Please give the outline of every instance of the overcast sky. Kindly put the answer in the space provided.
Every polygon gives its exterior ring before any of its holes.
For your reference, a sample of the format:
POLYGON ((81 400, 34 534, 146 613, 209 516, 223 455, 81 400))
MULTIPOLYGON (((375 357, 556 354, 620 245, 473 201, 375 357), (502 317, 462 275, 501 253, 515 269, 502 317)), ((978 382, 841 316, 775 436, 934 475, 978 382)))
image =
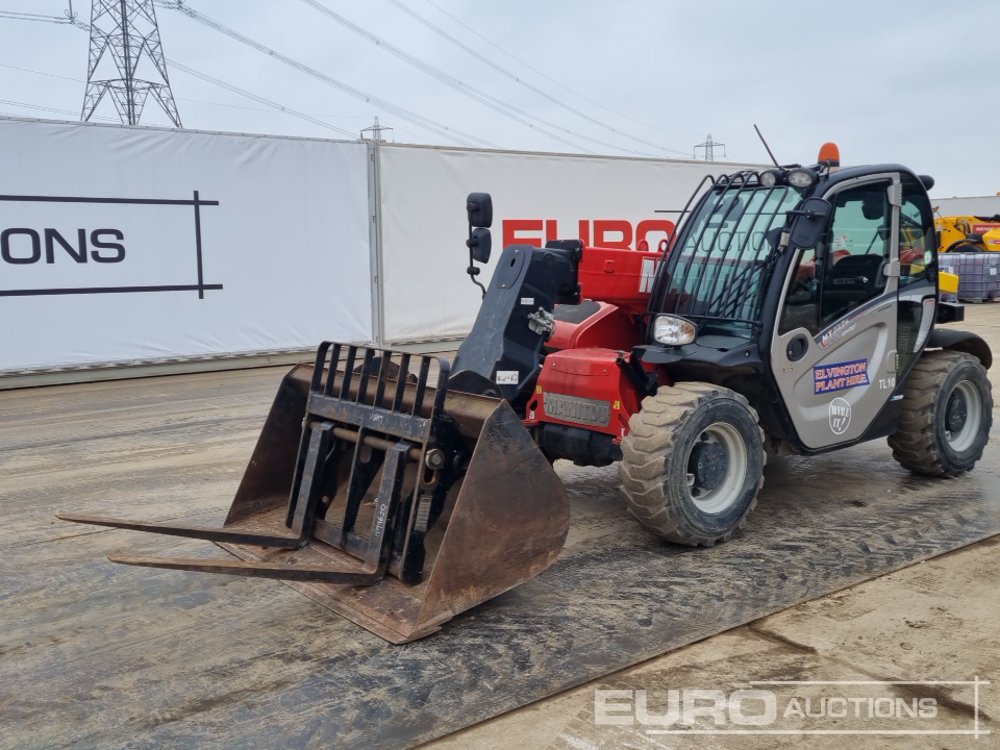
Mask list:
MULTIPOLYGON (((836 2, 652 0, 503 0, 398 0, 428 24, 402 11, 392 0, 317 1, 383 42, 375 44, 301 0, 185 0, 198 13, 398 109, 387 112, 232 39, 173 9, 157 9, 166 58, 353 134, 370 125, 376 114, 397 142, 459 145, 460 140, 503 148, 688 158, 709 133, 731 161, 762 162, 768 159, 752 128, 758 123, 780 162, 812 163, 823 140, 838 142, 844 163, 899 162, 936 178, 935 197, 990 195, 1000 192, 1000 58, 989 35, 1000 29, 1000 1, 840 0, 836 2), (435 133, 407 121, 403 109, 448 129, 435 133), (431 26, 475 49, 478 58, 447 40, 431 26), (461 93, 492 96, 492 107, 461 93)), ((29 117, 79 119, 89 49, 87 32, 67 25, 0 19, 0 113, 29 117)), ((186 128, 344 138, 339 132, 270 108, 174 67, 170 81, 186 128)), ((67 0, 0 0, 0 10, 63 15, 67 0)), ((170 124, 151 101, 142 122, 153 125, 170 124)), ((81 19, 89 22, 90 0, 74 0, 81 19)), ((97 113, 116 118, 109 101, 97 113)))

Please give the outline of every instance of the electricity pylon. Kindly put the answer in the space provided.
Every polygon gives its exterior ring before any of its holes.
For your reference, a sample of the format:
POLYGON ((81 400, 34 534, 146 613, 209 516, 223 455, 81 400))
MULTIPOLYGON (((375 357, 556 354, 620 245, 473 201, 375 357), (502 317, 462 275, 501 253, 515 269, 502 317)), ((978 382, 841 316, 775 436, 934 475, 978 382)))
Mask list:
POLYGON ((87 84, 81 119, 88 122, 105 96, 109 94, 123 124, 138 125, 147 100, 151 94, 176 127, 182 127, 180 118, 171 89, 160 37, 153 0, 92 0, 89 59, 87 84))
POLYGON ((721 146, 723 150, 723 155, 725 158, 725 144, 713 141, 712 135, 708 134, 705 142, 697 145, 694 148, 694 158, 697 158, 697 153, 698 149, 704 149, 704 159, 707 161, 715 161, 714 151, 715 147, 721 146))

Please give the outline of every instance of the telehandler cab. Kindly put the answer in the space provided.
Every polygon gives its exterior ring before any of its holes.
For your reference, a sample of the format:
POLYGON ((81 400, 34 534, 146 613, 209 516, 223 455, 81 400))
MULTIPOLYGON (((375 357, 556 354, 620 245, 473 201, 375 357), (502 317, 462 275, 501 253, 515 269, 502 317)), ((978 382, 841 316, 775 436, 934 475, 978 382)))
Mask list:
MULTIPOLYGON (((556 241, 543 248, 517 244, 503 249, 472 330, 452 361, 344 344, 322 343, 313 365, 295 367, 283 381, 223 528, 207 529, 62 514, 68 520, 217 541, 239 559, 112 557, 121 563, 282 579, 354 622, 398 644, 426 636, 451 617, 538 574, 556 559, 568 531, 570 503, 550 463, 559 458, 597 466, 618 462, 626 505, 641 523, 668 541, 711 546, 739 530, 755 505, 767 455, 816 454, 887 436, 896 461, 919 474, 950 477, 971 469, 982 455, 991 423, 990 348, 975 334, 936 324, 962 320, 962 308, 937 299, 937 248, 927 178, 896 164, 841 168, 835 147, 828 143, 813 167, 795 165, 705 178, 685 209, 679 229, 663 253, 587 247, 576 241, 556 241)), ((468 196, 470 276, 490 257, 492 204, 488 194, 468 196)))

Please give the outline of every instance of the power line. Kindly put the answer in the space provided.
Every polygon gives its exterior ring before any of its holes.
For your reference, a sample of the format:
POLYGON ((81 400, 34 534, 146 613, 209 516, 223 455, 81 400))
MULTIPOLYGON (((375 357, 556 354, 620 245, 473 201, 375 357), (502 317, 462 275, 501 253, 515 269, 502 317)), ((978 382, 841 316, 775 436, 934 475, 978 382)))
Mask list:
MULTIPOLYGON (((598 126, 621 136, 658 150, 687 155, 686 152, 668 148, 622 131, 563 101, 523 79, 492 60, 416 12, 399 0, 387 0, 387 1, 432 31, 519 85, 542 97, 548 101, 598 126)), ((632 153, 638 153, 632 150, 614 147, 632 153)), ((311 0, 303 0, 311 5, 315 3, 311 0)))
POLYGON ((172 60, 169 60, 170 66, 212 84, 226 89, 232 92, 266 105, 282 112, 307 121, 316 125, 329 129, 356 140, 354 132, 336 126, 312 116, 284 106, 248 91, 172 60))
MULTIPOLYGON (((293 116, 349 137, 355 139, 354 132, 334 125, 314 116, 290 108, 170 59, 166 59, 168 65, 192 76, 264 105, 276 111, 293 116)), ((85 83, 82 79, 16 66, 0 62, 0 67, 78 83, 85 83)), ((255 111, 267 111, 255 108, 241 107, 235 105, 191 99, 178 98, 179 101, 188 101, 215 106, 247 109, 255 111)), ((50 111, 61 114, 76 114, 67 110, 45 107, 16 102, 6 102, 13 105, 50 111)), ((55 16, 39 16, 29 20, 62 23, 68 22, 55 16)), ((77 28, 89 32, 89 25, 76 20, 75 16, 69 22, 77 28)), ((115 123, 113 118, 95 117, 91 119, 99 119, 115 123)))
POLYGON ((0 11, 0 18, 4 18, 16 20, 35 21, 43 21, 64 24, 70 24, 74 23, 75 17, 68 16, 64 17, 46 15, 11 11, 0 11))
MULTIPOLYGON (((168 67, 179 69, 214 85, 221 87, 245 97, 255 99, 269 107, 269 109, 184 97, 175 97, 177 101, 193 103, 226 108, 238 109, 255 112, 270 113, 271 109, 285 113, 317 118, 313 115, 304 115, 284 106, 269 100, 183 65, 172 60, 168 59, 168 67)), ((85 83, 83 79, 1 63, 0 67, 27 73, 79 83, 85 83)), ((316 118, 315 123, 353 136, 352 131, 344 130, 340 131, 337 127, 316 118)), ((358 119, 368 119, 365 115, 352 116, 358 119)))
POLYGON ((76 83, 85 83, 83 79, 35 70, 16 66, 4 63, 0 63, 0 67, 23 72, 69 81, 76 83))
POLYGON ((349 85, 266 46, 215 20, 203 15, 184 3, 173 0, 169 2, 157 2, 160 6, 181 12, 194 20, 247 46, 341 91, 393 114, 410 123, 466 146, 472 146, 474 141, 489 147, 498 148, 495 144, 418 114, 349 85))
MULTIPOLYGON (((421 116, 361 91, 293 59, 281 54, 219 22, 207 17, 184 4, 183 0, 156 0, 156 5, 179 11, 219 32, 325 82, 369 103, 373 103, 413 124, 469 145, 464 139, 471 139, 492 147, 496 146, 484 140, 421 116)), ((391 45, 348 21, 319 3, 311 0, 303 1, 363 35, 374 43, 402 56, 439 80, 449 81, 483 103, 512 117, 508 109, 528 117, 533 116, 501 101, 484 92, 479 91, 391 45)), ((282 112, 353 138, 353 133, 307 114, 289 108, 170 60, 170 65, 178 68, 189 74, 282 112)), ((31 13, 31 20, 41 20, 59 23, 72 23, 82 29, 92 28, 76 20, 71 10, 65 19, 31 13)), ((589 151, 579 145, 520 119, 523 124, 581 151, 589 151)), ((639 152, 585 136, 578 136, 608 147, 632 153, 639 152)), ((569 129, 537 118, 533 118, 546 125, 577 136, 569 129)), ((152 0, 127 0, 131 2, 152 3, 152 0)), ((104 4, 112 0, 95 0, 104 4)))
MULTIPOLYGON (((459 25, 471 33, 516 62, 562 89, 618 117, 632 122, 647 128, 678 135, 690 135, 690 133, 678 131, 647 123, 608 107, 607 105, 580 92, 554 78, 500 46, 452 14, 432 0, 424 0, 430 5, 459 25)), ((673 149, 664 149, 686 156, 687 152, 673 149)), ((477 57, 482 54, 473 49, 469 52, 477 57)), ((394 0, 388 0, 402 9, 401 5, 394 0)), ((442 30, 440 35, 452 38, 442 30)), ((467 46, 459 41, 459 46, 467 46)), ((434 26, 427 20, 427 25, 434 26)))
POLYGON ((0 11, 0 17, 17 20, 36 21, 79 26, 78 18, 78 14, 73 11, 72 0, 67 0, 68 4, 68 9, 64 12, 63 16, 59 16, 12 11, 0 11))
MULTIPOLYGON (((77 113, 71 110, 21 102, 3 99, 0 99, 0 104, 20 107, 75 117, 77 113)), ((97 117, 93 118, 111 122, 118 122, 114 119, 105 117, 97 117)))
POLYGON ((603 146, 632 153, 640 153, 577 133, 563 126, 542 119, 464 82, 410 54, 352 22, 316 0, 300 0, 304 3, 372 43, 442 83, 485 105, 504 116, 573 148, 582 151, 593 153, 580 145, 561 136, 534 125, 531 121, 540 123, 546 127, 554 129, 578 139, 590 140, 603 146))

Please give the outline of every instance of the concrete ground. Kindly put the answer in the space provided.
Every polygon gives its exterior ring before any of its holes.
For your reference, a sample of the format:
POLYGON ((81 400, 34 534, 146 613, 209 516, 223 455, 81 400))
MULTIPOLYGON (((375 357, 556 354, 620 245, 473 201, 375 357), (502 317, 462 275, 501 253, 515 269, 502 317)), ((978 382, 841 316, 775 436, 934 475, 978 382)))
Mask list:
MULTIPOLYGON (((421 747, 425 750, 499 750, 507 748, 569 750, 684 748, 731 750, 766 748, 897 748, 936 750, 963 748, 1000 748, 1000 642, 1000 536, 794 607, 466 729, 421 747), (732 713, 698 719, 671 727, 703 733, 655 734, 654 716, 670 708, 670 691, 718 690, 730 699, 734 690, 762 687, 774 691, 779 715, 774 723, 756 726, 735 724, 732 713), (904 702, 898 712, 922 705, 935 716, 898 722, 868 718, 872 701, 888 698, 904 702), (826 685, 760 685, 761 681, 817 681, 974 682, 978 679, 992 684, 826 685), (703 732, 766 730, 790 734, 709 734, 703 732), (843 732, 913 731, 923 734, 833 734, 843 732), (639 714, 640 693, 646 691, 650 716, 639 714), (827 715, 802 719, 789 706, 827 715), (847 717, 838 716, 843 702, 847 698, 847 717), (599 722, 594 709, 604 709, 599 722)), ((1000 353, 1000 305, 967 305, 964 327, 977 331, 1000 353)), ((992 450, 996 450, 999 416, 995 402, 992 450)), ((990 372, 995 394, 1000 393, 1000 368, 990 372)), ((697 705, 712 704, 716 694, 697 705)), ((757 712, 762 715, 764 703, 758 700, 757 712)))
MULTIPOLYGON (((287 747, 339 746, 299 736, 309 728, 334 728, 342 719, 332 708, 330 682, 312 680, 345 650, 341 634, 355 642, 354 629, 336 622, 322 608, 302 606, 299 595, 282 585, 117 568, 103 561, 104 555, 131 549, 130 532, 71 529, 52 518, 54 508, 94 514, 120 503, 131 517, 213 524, 227 506, 283 370, 273 369, 198 376, 149 379, 0 393, 0 437, 7 553, 0 570, 0 747, 287 747), (253 746, 232 739, 253 737, 253 746)), ((793 747, 930 748, 999 747, 996 734, 933 734, 992 730, 1000 711, 999 536, 992 539, 771 615, 425 745, 440 750, 499 748, 752 748, 793 747), (849 701, 855 712, 886 704, 894 711, 930 712, 905 724, 925 734, 843 736, 842 731, 895 731, 901 722, 880 715, 868 722, 833 711, 849 701), (682 693, 696 711, 681 722, 656 721, 682 693), (893 686, 800 684, 846 680, 865 683, 875 680, 906 681, 893 686), (764 726, 756 717, 771 704, 780 702, 782 717, 764 726), (978 678, 994 684, 914 684, 978 678), (666 722, 672 730, 699 734, 656 734, 666 722), (764 729, 788 734, 731 734, 764 729), (708 712, 720 695, 730 702, 708 712), (803 737, 803 728, 827 733, 803 737)), ((826 488, 825 496, 860 507, 879 490, 859 476, 943 502, 948 491, 909 490, 898 468, 880 478, 884 444, 867 453, 862 445, 838 456, 848 471, 865 461, 866 470, 826 488)), ((969 306, 967 326, 983 334, 1000 352, 1000 305, 969 306)), ((998 486, 995 442, 977 473, 949 486, 988 488, 998 486)), ((804 459, 790 459, 796 476, 810 479, 804 459)), ((571 635, 547 630, 545 643, 561 643, 571 635)), ((149 552, 176 541, 142 541, 149 552)), ((598 530, 621 540, 613 524, 598 530)), ((601 598, 593 598, 594 617, 601 617, 601 598)))

